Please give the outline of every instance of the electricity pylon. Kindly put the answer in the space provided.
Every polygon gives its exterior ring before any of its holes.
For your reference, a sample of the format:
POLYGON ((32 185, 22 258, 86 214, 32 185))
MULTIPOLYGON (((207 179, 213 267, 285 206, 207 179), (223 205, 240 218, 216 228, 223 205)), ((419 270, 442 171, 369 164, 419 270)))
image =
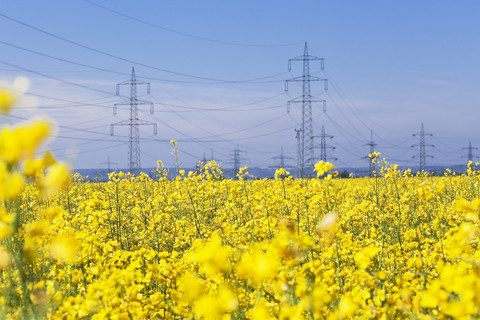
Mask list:
POLYGON ((418 157, 419 159, 419 171, 423 173, 426 169, 426 158, 433 158, 433 156, 426 154, 426 147, 434 147, 434 145, 425 143, 425 136, 433 136, 433 135, 429 133, 425 133, 423 124, 422 122, 420 132, 418 133, 413 134, 413 136, 419 136, 420 138, 420 142, 411 146, 411 147, 415 147, 419 146, 420 151, 419 154, 411 157, 414 158, 418 157))
MULTIPOLYGON (((366 144, 364 144, 364 146, 368 146, 370 147, 369 151, 370 150, 369 154, 371 154, 375 152, 375 146, 377 146, 373 139, 373 130, 371 130, 371 136, 370 141, 366 144)), ((368 155, 364 157, 363 158, 363 159, 367 159, 369 163, 369 169, 370 175, 373 175, 373 171, 375 170, 375 166, 373 162, 372 161, 372 157, 371 159, 368 155)))
POLYGON ((286 168, 291 168, 292 166, 286 164, 286 160, 290 160, 293 158, 284 155, 283 147, 281 147, 280 154, 279 156, 272 157, 272 159, 280 161, 277 163, 279 164, 272 167, 277 169, 280 168, 288 169, 286 168))
POLYGON ((117 165, 117 163, 116 162, 112 162, 110 159, 110 156, 108 156, 108 158, 107 162, 100 163, 100 165, 107 165, 107 170, 110 171, 111 169, 111 165, 114 164, 112 165, 117 165))
POLYGON ((472 147, 471 142, 469 142, 469 146, 467 147, 462 148, 462 150, 468 149, 467 156, 462 156, 462 158, 466 158, 470 161, 473 161, 474 158, 478 158, 478 156, 476 156, 473 154, 473 150, 478 150, 478 148, 474 147, 472 147))
POLYGON ((316 77, 310 75, 310 60, 319 60, 321 63, 321 70, 324 70, 324 60, 325 59, 309 55, 307 44, 305 41, 304 54, 301 56, 292 58, 288 60, 288 70, 291 71, 291 61, 303 61, 303 75, 301 76, 286 80, 285 85, 285 91, 288 91, 288 82, 302 82, 303 88, 303 94, 298 98, 288 101, 287 108, 288 113, 290 109, 290 103, 302 103, 302 118, 300 136, 301 147, 299 171, 301 178, 304 174, 304 169, 308 164, 313 168, 315 160, 314 153, 314 138, 313 131, 312 108, 312 102, 321 102, 325 103, 325 100, 312 99, 310 83, 312 81, 323 81, 325 92, 328 88, 328 83, 327 79, 316 77), (308 153, 308 158, 306 158, 306 153, 308 153), (308 142, 308 148, 306 145, 308 142))
POLYGON ((233 154, 232 152, 233 160, 233 179, 237 179, 237 175, 239 172, 239 171, 241 164, 242 159, 241 156, 241 152, 245 152, 241 150, 240 149, 238 145, 234 148, 233 154))
POLYGON ((150 114, 153 114, 153 103, 137 99, 137 85, 147 85, 147 93, 150 94, 150 83, 142 82, 136 80, 135 71, 133 67, 132 68, 131 79, 117 84, 116 87, 116 95, 119 95, 121 85, 130 85, 130 99, 114 105, 113 114, 116 116, 117 106, 122 105, 130 105, 130 116, 128 120, 125 120, 112 124, 110 130, 110 135, 114 136, 114 126, 128 126, 129 130, 128 151, 128 167, 131 174, 139 174, 141 166, 140 151, 139 130, 139 126, 144 125, 154 125, 154 134, 157 135, 157 125, 155 123, 138 119, 138 105, 150 105, 150 114))
POLYGON ((303 167, 301 164, 302 149, 301 140, 301 135, 302 129, 294 129, 296 133, 297 147, 297 178, 302 178, 303 176, 303 167))
POLYGON ((329 135, 325 133, 325 130, 323 125, 322 124, 321 134, 320 139, 321 137, 320 151, 321 149, 320 156, 320 160, 324 161, 325 162, 328 160, 338 160, 338 158, 334 157, 328 157, 327 154, 327 149, 335 150, 334 149, 336 148, 333 146, 327 145, 326 142, 326 138, 331 139, 334 137, 331 135, 329 135))

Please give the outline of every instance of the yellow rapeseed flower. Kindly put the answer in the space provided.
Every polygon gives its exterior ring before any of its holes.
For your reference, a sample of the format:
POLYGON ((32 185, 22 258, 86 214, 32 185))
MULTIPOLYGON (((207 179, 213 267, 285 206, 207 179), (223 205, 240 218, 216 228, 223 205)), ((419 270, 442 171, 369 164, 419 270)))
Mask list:
POLYGON ((4 270, 10 267, 10 265, 12 261, 12 257, 10 253, 4 246, 0 246, 0 270, 4 270))
POLYGON ((51 133, 51 125, 46 121, 42 120, 38 120, 29 125, 20 125, 13 128, 7 127, 3 127, 0 133, 0 158, 3 158, 8 164, 15 164, 26 158, 32 158, 40 146, 51 133))
POLYGON ((0 200, 7 200, 12 199, 20 195, 24 187, 25 181, 24 176, 17 172, 9 172, 7 166, 7 165, 4 161, 0 160, 0 200))
POLYGON ((380 248, 378 248, 374 246, 367 246, 369 247, 365 247, 359 251, 354 255, 354 260, 360 269, 365 269, 368 267, 371 262, 372 258, 380 252, 380 248))
POLYGON ((264 299, 260 299, 256 304, 254 308, 250 310, 249 311, 248 318, 254 320, 271 320, 275 319, 275 318, 271 316, 266 305, 266 301, 264 299))
POLYGON ((319 177, 323 175, 325 173, 334 169, 335 167, 334 165, 328 162, 320 161, 315 165, 315 166, 314 170, 317 171, 317 177, 319 177))
POLYGON ((189 303, 189 304, 199 299, 205 292, 205 285, 202 279, 199 278, 189 272, 187 272, 180 277, 177 281, 177 285, 179 290, 182 294, 179 300, 182 302, 189 303))
POLYGON ((243 255, 241 261, 237 264, 236 270, 240 278, 247 280, 254 285, 258 285, 268 278, 274 277, 276 274, 280 266, 280 262, 278 257, 270 253, 265 253, 260 250, 256 250, 253 252, 247 253, 243 255))
POLYGON ((24 77, 19 77, 15 79, 15 80, 11 88, 0 86, 0 112, 4 114, 8 114, 12 108, 18 101, 22 94, 28 89, 29 85, 29 80, 24 77))
POLYGON ((454 209, 458 212, 465 212, 465 216, 468 220, 477 221, 479 220, 478 211, 478 200, 474 203, 472 203, 463 198, 458 198, 454 203, 454 209))
POLYGON ((52 153, 48 150, 47 150, 42 158, 34 159, 29 158, 25 160, 23 166, 24 172, 27 177, 32 177, 36 178, 40 177, 40 176, 46 168, 54 164, 56 161, 52 153))
POLYGON ((76 258, 79 253, 79 245, 77 241, 74 237, 70 236, 63 235, 55 238, 49 246, 49 253, 52 258, 57 260, 61 262, 71 263, 75 262, 76 258))
POLYGON ((7 89, 3 88, 0 87, 0 111, 3 113, 8 113, 17 100, 17 95, 13 94, 13 92, 7 89))
POLYGON ((0 240, 2 240, 6 238, 11 235, 13 231, 13 227, 9 224, 6 223, 2 221, 0 221, 0 240))
POLYGON ((38 182, 42 195, 47 197, 53 195, 60 189, 68 184, 70 180, 70 170, 69 166, 63 163, 55 163, 48 169, 48 173, 43 177, 38 182))
POLYGON ((211 275, 215 274, 219 272, 227 270, 229 267, 228 260, 229 262, 229 248, 222 245, 222 240, 220 236, 215 232, 207 243, 200 241, 196 242, 196 250, 186 257, 187 261, 198 263, 200 267, 200 272, 205 273, 211 275))
POLYGON ((341 298, 341 299, 337 309, 338 319, 348 319, 352 317, 355 313, 357 311, 358 307, 350 296, 345 296, 341 298))

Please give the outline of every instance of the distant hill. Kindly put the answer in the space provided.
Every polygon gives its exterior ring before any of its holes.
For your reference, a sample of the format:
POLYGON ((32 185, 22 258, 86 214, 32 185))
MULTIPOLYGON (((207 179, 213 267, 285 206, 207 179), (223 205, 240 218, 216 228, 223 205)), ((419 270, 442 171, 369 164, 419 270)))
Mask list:
MULTIPOLYGON (((102 168, 97 169, 78 169, 74 170, 74 173, 78 173, 83 177, 90 181, 96 181, 103 182, 108 181, 108 173, 116 170, 109 170, 102 168)), ((275 174, 276 169, 272 168, 267 168, 251 167, 253 168, 248 168, 249 176, 253 179, 273 178, 275 174)), ((447 168, 459 174, 465 173, 467 168, 465 165, 454 165, 449 167, 441 166, 434 166, 428 167, 428 171, 436 175, 443 175, 446 171, 447 168)), ((343 167, 335 169, 341 174, 346 176, 351 175, 355 177, 361 177, 368 176, 369 174, 368 168, 360 168, 343 167)), ((223 171, 225 178, 231 179, 235 177, 232 168, 225 168, 223 171)), ((141 171, 147 174, 154 179, 155 175, 152 168, 145 168, 141 171)), ((176 168, 170 168, 169 170, 171 179, 175 176, 176 168)), ((316 174, 311 170, 307 169, 305 172, 307 176, 316 174)), ((289 171, 291 176, 296 177, 296 170, 286 170, 289 171)), ((117 169, 116 172, 128 172, 128 169, 117 169)), ((194 170, 191 168, 182 168, 187 173, 194 170)), ((412 172, 418 172, 418 167, 411 167, 412 172)), ((399 166, 399 170, 405 170, 409 167, 403 167, 399 166)))

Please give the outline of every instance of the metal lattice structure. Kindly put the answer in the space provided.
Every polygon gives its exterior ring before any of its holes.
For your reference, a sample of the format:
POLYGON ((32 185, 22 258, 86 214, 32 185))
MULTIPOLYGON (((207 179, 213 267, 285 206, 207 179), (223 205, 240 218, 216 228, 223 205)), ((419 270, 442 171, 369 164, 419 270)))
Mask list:
POLYGON ((301 97, 288 101, 287 108, 287 112, 289 112, 291 103, 302 103, 302 115, 300 137, 301 149, 300 147, 299 170, 299 176, 304 177, 304 169, 307 165, 313 167, 315 163, 314 148, 313 122, 312 117, 312 102, 326 102, 323 100, 312 99, 310 81, 324 81, 324 90, 328 90, 328 83, 327 79, 316 77, 310 75, 310 61, 315 60, 319 60, 321 63, 321 70, 324 70, 324 60, 325 59, 309 55, 307 43, 305 41, 304 53, 302 56, 296 57, 288 60, 288 70, 291 71, 291 61, 299 61, 303 62, 303 75, 285 81, 285 91, 288 91, 288 82, 302 82, 303 92, 301 97))
POLYGON ((128 105, 130 108, 130 116, 128 120, 125 120, 112 124, 110 130, 110 135, 114 136, 114 126, 127 126, 129 131, 128 142, 128 163, 127 165, 130 173, 135 174, 139 174, 141 167, 140 141, 139 126, 146 125, 154 125, 154 134, 157 134, 157 127, 156 123, 140 120, 138 116, 138 105, 150 105, 150 114, 153 114, 154 110, 154 106, 152 102, 145 101, 137 99, 137 85, 147 85, 147 93, 150 93, 150 83, 137 81, 134 68, 132 67, 131 79, 117 84, 116 87, 116 94, 119 95, 120 91, 120 86, 125 85, 130 86, 130 99, 114 105, 113 114, 116 115, 117 110, 117 106, 124 105, 128 105))
POLYGON ((285 155, 284 153, 283 146, 282 146, 280 150, 280 155, 278 156, 272 157, 272 159, 277 160, 278 160, 278 164, 272 167, 277 169, 279 168, 283 168, 285 169, 289 168, 293 168, 292 166, 287 164, 286 161, 289 160, 293 160, 293 158, 285 155))
POLYGON ((473 161, 473 159, 478 158, 477 156, 473 154, 473 150, 478 150, 478 148, 474 147, 473 148, 470 141, 468 147, 465 147, 461 149, 463 150, 467 149, 467 156, 462 156, 462 158, 467 158, 469 162, 470 161, 473 161))
POLYGON ((325 162, 329 160, 339 160, 336 158, 327 156, 327 149, 335 150, 335 146, 331 146, 326 143, 327 138, 332 140, 333 136, 333 135, 326 134, 325 131, 323 124, 322 126, 320 138, 321 140, 320 147, 320 160, 324 161, 325 162))
POLYGON ((240 150, 238 145, 234 148, 233 155, 233 170, 234 180, 239 172, 240 164, 240 150))
POLYGON ((103 162, 99 164, 102 165, 106 165, 107 167, 107 169, 110 173, 111 167, 111 165, 117 165, 117 163, 116 162, 112 162, 110 159, 110 156, 108 156, 108 158, 107 162, 103 162))
MULTIPOLYGON (((371 154, 375 152, 375 146, 377 146, 378 145, 374 142, 373 135, 373 130, 371 130, 370 141, 366 144, 363 146, 369 146, 369 154, 371 154)), ((371 159, 368 155, 364 157, 363 158, 368 160, 369 164, 369 169, 370 175, 373 175, 374 169, 375 171, 375 166, 373 162, 372 161, 372 157, 371 159)))
POLYGON ((295 129, 296 134, 297 146, 297 176, 298 178, 302 178, 303 176, 303 167, 301 161, 302 153, 301 134, 302 129, 295 129))
POLYGON ((424 125, 422 122, 420 132, 418 133, 413 134, 413 136, 419 136, 420 138, 420 142, 411 146, 412 147, 416 147, 418 146, 420 150, 419 154, 418 154, 412 157, 415 158, 419 157, 419 171, 423 173, 426 169, 426 158, 433 158, 433 156, 426 154, 426 147, 434 147, 434 145, 430 144, 426 144, 425 140, 425 136, 433 136, 433 135, 424 131, 424 125))

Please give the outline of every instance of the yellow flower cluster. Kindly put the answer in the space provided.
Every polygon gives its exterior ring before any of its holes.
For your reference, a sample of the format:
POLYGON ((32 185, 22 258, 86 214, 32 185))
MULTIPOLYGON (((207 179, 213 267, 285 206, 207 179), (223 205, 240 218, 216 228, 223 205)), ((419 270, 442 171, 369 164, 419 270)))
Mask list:
MULTIPOLYGON (((47 312, 48 297, 47 292, 52 293, 53 287, 44 281, 45 275, 38 270, 45 267, 46 260, 41 259, 45 256, 52 262, 74 262, 75 252, 73 236, 67 236, 67 231, 63 229, 48 233, 49 223, 59 213, 53 207, 39 206, 39 203, 48 203, 54 195, 68 183, 70 175, 67 165, 57 162, 48 150, 38 158, 37 151, 50 135, 52 126, 45 120, 32 120, 27 123, 14 126, 5 126, 0 129, 0 275, 2 282, 0 286, 1 296, 0 318, 38 318, 47 312)), ((20 99, 21 88, 26 89, 26 81, 22 78, 15 80, 14 89, 0 88, 0 107, 3 117, 12 110, 20 99)), ((56 294, 51 294, 52 300, 56 294)))
POLYGON ((320 161, 314 166, 314 170, 317 171, 317 177, 319 177, 332 170, 336 167, 335 166, 328 162, 320 161))
MULTIPOLYGON (((397 166, 383 166, 373 178, 348 179, 292 179, 285 170, 277 170, 276 179, 246 180, 247 168, 241 168, 238 180, 224 179, 217 163, 210 162, 187 174, 177 169, 179 176, 171 181, 162 162, 158 162, 157 177, 153 179, 144 174, 112 173, 108 183, 89 182, 76 175, 65 189, 67 170, 48 153, 39 158, 34 154, 38 147, 21 142, 21 148, 14 155, 0 151, 1 204, 0 217, 0 318, 13 319, 380 319, 475 319, 480 313, 480 253, 479 246, 480 174, 471 163, 467 175, 447 174, 443 177, 413 176, 410 171, 400 171, 397 166)), ((36 123, 21 129, 39 133, 38 144, 49 134, 36 123)), ((333 165, 323 162, 316 164, 317 174, 323 175, 333 169, 333 165)), ((2 133, 1 149, 10 144, 11 135, 2 133)))
MULTIPOLYGON (((480 310, 480 260, 478 248, 479 208, 478 191, 479 175, 433 177, 413 176, 408 173, 394 174, 396 167, 376 178, 312 180, 287 179, 239 181, 212 178, 212 164, 206 164, 203 169, 170 181, 163 174, 159 179, 120 173, 112 174, 109 183, 95 183, 76 178, 67 191, 50 198, 56 207, 48 208, 38 192, 39 185, 28 186, 20 197, 21 209, 32 214, 32 221, 24 226, 29 252, 24 258, 41 275, 29 282, 32 305, 43 310, 48 318, 57 319, 185 318, 204 319, 243 318, 251 319, 444 318, 475 318, 480 310), (431 196, 425 197, 419 189, 427 190, 431 196)), ((18 315, 5 298, 2 309, 6 318, 18 315)), ((9 213, 2 212, 1 232, 8 235, 9 213)), ((12 261, 6 249, 1 249, 0 256, 12 261)), ((9 287, 3 284, 0 290, 7 292, 9 287)), ((9 269, 2 267, 5 278, 9 269)), ((159 174, 164 169, 159 162, 159 174)))

